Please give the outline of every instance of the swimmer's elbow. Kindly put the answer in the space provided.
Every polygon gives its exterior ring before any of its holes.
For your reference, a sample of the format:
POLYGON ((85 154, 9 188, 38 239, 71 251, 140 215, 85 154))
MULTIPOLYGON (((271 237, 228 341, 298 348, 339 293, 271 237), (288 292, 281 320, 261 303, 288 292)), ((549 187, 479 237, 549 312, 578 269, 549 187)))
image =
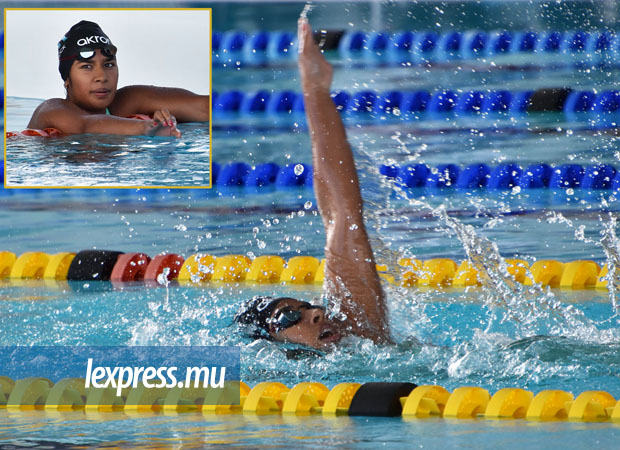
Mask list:
POLYGON ((181 122, 206 122, 210 121, 211 104, 210 95, 196 95, 191 103, 191 108, 186 111, 179 111, 176 118, 181 122))
POLYGON ((211 100, 209 95, 204 95, 206 96, 201 96, 202 102, 201 100, 201 104, 200 113, 202 117, 201 121, 205 121, 205 122, 210 120, 211 106, 211 100))

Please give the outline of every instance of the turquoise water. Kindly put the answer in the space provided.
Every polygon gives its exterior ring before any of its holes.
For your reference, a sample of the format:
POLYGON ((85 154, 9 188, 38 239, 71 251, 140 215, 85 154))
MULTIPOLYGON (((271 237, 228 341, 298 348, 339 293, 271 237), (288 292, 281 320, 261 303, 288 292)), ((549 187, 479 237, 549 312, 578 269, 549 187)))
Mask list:
POLYGON ((318 447, 375 449, 378 444, 386 448, 491 448, 516 449, 526 447, 534 449, 550 448, 548 443, 568 449, 581 449, 583 445, 594 444, 603 448, 612 448, 616 446, 619 432, 618 427, 612 424, 546 423, 534 424, 521 421, 507 421, 406 420, 379 418, 341 417, 326 420, 318 417, 240 416, 217 417, 195 414, 184 414, 176 416, 153 415, 127 416, 119 414, 65 414, 54 416, 39 412, 10 416, 0 410, 0 425, 11 427, 12 437, 23 445, 62 443, 66 449, 103 445, 137 448, 203 448, 222 447, 245 448, 252 447, 281 448, 314 448, 318 447), (47 436, 49 439, 35 439, 32 435, 47 436), (110 436, 105 442, 100 436, 110 436))
POLYGON ((214 418, 197 414, 186 414, 175 416, 148 415, 139 417, 110 414, 89 415, 67 414, 52 417, 40 412, 9 417, 0 411, 0 424, 11 426, 20 437, 18 442, 45 444, 45 440, 32 438, 33 434, 50 436, 48 441, 66 443, 63 448, 76 448, 80 445, 103 445, 100 436, 110 436, 109 445, 136 448, 198 448, 225 447, 240 448, 257 447, 280 448, 315 448, 319 446, 330 448, 351 448, 374 449, 379 441, 385 448, 472 448, 523 448, 544 449, 549 442, 567 449, 582 449, 584 443, 594 443, 602 448, 614 448, 618 438, 618 428, 611 424, 548 423, 534 424, 525 422, 433 420, 398 420, 381 418, 341 417, 326 420, 318 417, 306 417, 299 419, 294 417, 264 416, 260 417, 238 416, 214 418))
MULTIPOLYGON (((220 256, 227 254, 278 254, 287 259, 298 254, 323 257, 324 233, 311 190, 301 189, 265 194, 251 194, 241 188, 234 188, 220 196, 211 191, 156 193, 149 197, 147 189, 131 195, 125 192, 63 190, 18 192, 10 196, 0 197, 3 207, 0 211, 0 237, 4 249, 19 253, 36 250, 52 253, 96 247, 155 254, 166 251, 189 255, 199 251, 220 256)), ((564 261, 587 258, 604 264, 605 256, 599 245, 574 238, 575 229, 583 224, 586 238, 598 240, 609 210, 617 214, 618 208, 614 203, 606 207, 596 206, 597 199, 609 199, 610 193, 583 193, 576 189, 574 194, 550 191, 517 194, 473 191, 463 195, 442 195, 427 200, 434 206, 445 205, 450 215, 476 227, 479 233, 496 242, 502 256, 524 258, 531 262, 537 259, 558 259, 564 261), (560 213, 574 224, 556 223, 552 211, 560 213)), ((378 196, 389 207, 369 217, 369 229, 373 237, 380 238, 398 255, 411 254, 420 258, 445 257, 460 259, 466 257, 463 245, 430 211, 409 204, 407 200, 378 196)), ((386 254, 379 259, 386 263, 393 262, 394 256, 386 254)))
POLYGON ((261 381, 276 379, 289 385, 308 380, 319 381, 329 386, 348 381, 412 381, 418 384, 439 384, 449 389, 471 385, 481 386, 493 392, 501 388, 517 386, 533 390, 562 388, 577 393, 592 389, 603 389, 617 395, 620 385, 619 329, 616 320, 608 320, 613 311, 604 291, 555 291, 551 294, 559 301, 557 308, 548 307, 542 296, 528 313, 539 317, 535 324, 525 324, 523 307, 499 308, 491 312, 485 302, 485 293, 477 289, 466 292, 461 289, 439 291, 388 287, 391 324, 396 346, 376 346, 357 338, 349 338, 344 345, 319 357, 315 355, 292 358, 288 350, 296 348, 262 341, 251 342, 232 325, 232 318, 241 301, 258 294, 289 295, 310 301, 320 296, 320 286, 287 287, 283 286, 218 285, 199 288, 178 286, 145 289, 142 285, 115 286, 110 283, 36 282, 2 286, 1 297, 10 300, 0 303, 0 314, 19 326, 0 330, 0 339, 6 345, 19 345, 24 342, 36 345, 242 345, 241 373, 243 380, 252 386, 261 381), (574 314, 571 308, 577 308, 580 314, 574 314))

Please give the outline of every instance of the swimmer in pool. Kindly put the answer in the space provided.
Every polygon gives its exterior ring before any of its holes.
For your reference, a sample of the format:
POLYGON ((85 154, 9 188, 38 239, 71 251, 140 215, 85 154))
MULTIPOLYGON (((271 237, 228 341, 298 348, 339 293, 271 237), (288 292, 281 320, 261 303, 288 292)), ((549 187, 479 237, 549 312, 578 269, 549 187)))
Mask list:
POLYGON ((184 89, 148 86, 127 86, 117 90, 119 72, 116 57, 117 49, 108 37, 95 22, 81 21, 73 26, 60 41, 58 45, 59 69, 66 91, 66 99, 57 98, 46 100, 36 109, 27 128, 39 129, 54 128, 65 134, 99 133, 103 134, 181 136, 176 122, 196 122, 209 120, 209 96, 195 94, 184 89), (151 120, 142 120, 126 116, 143 115, 152 116, 151 120))
POLYGON ((348 144, 344 126, 330 94, 332 67, 324 58, 314 40, 309 22, 302 17, 298 24, 299 55, 298 62, 306 113, 312 145, 314 175, 314 191, 326 233, 325 255, 326 259, 323 293, 331 301, 340 302, 340 311, 345 317, 344 321, 328 319, 323 308, 292 298, 255 297, 244 304, 235 319, 252 337, 295 343, 324 350, 337 343, 346 335, 356 335, 381 344, 390 342, 390 333, 386 315, 386 303, 376 268, 374 257, 363 221, 363 205, 352 152, 348 144))

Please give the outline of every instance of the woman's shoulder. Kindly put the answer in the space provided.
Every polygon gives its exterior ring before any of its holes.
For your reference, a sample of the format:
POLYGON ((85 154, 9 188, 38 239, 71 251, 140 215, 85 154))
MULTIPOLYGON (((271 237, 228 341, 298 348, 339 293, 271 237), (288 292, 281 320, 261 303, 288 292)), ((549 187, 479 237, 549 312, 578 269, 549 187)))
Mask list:
POLYGON ((113 115, 126 116, 133 114, 139 113, 140 105, 144 103, 144 99, 150 94, 144 91, 145 86, 137 85, 130 85, 118 89, 112 102, 109 107, 109 110, 113 115))
POLYGON ((44 101, 36 108, 33 117, 37 114, 41 114, 59 111, 62 110, 74 110, 79 109, 77 106, 65 99, 59 98, 52 98, 44 101))
POLYGON ((35 110, 28 125, 29 128, 45 128, 49 126, 49 121, 50 117, 68 113, 75 113, 81 111, 78 107, 65 99, 59 98, 52 98, 42 102, 35 110))

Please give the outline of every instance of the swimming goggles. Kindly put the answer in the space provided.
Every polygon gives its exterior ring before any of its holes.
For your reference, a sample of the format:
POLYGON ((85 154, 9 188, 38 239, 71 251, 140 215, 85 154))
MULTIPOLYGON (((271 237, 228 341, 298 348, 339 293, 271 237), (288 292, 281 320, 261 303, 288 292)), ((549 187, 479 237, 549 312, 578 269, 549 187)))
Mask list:
POLYGON ((301 321, 303 313, 301 309, 319 309, 324 310, 324 307, 313 305, 307 302, 303 302, 298 308, 295 308, 288 306, 279 309, 269 323, 273 328, 273 332, 280 332, 295 325, 301 321))
MULTIPOLYGON (((69 60, 76 59, 86 61, 94 57, 95 53, 97 49, 82 47, 78 53, 67 57, 62 58, 61 60, 69 60)), ((118 49, 114 46, 109 46, 102 48, 100 48, 102 55, 107 58, 111 58, 115 57, 118 49)))

